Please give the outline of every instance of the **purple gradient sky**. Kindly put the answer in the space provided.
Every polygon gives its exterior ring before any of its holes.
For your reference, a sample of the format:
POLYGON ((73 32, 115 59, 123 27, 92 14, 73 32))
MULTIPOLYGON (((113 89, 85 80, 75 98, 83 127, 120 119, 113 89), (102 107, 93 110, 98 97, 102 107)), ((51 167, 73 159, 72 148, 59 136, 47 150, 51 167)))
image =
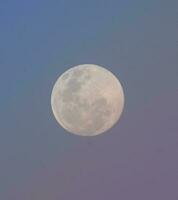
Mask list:
POLYGON ((144 107, 133 113, 124 113, 121 122, 105 135, 89 139, 83 138, 67 152, 55 162, 46 168, 43 168, 29 179, 28 183, 22 185, 10 194, 9 199, 19 200, 20 199, 30 200, 68 199, 83 199, 87 200, 94 199, 100 199, 104 200, 121 198, 123 200, 134 199, 155 200, 159 199, 164 200, 170 199, 174 200, 178 199, 178 193, 177 189, 178 183, 178 131, 178 125, 177 121, 178 117, 178 92, 176 93, 166 93, 170 96, 161 96, 155 99, 144 107))
POLYGON ((29 0, 0 0, 0 7, 0 89, 1 93, 0 106, 0 200, 109 200, 178 200, 178 78, 178 51, 177 44, 178 38, 177 19, 178 1, 172 0, 141 0, 92 0, 88 1, 80 0, 29 0), (118 76, 124 88, 126 103, 123 115, 119 123, 111 130, 100 136, 92 138, 81 138, 65 132, 56 122, 52 114, 50 103, 51 90, 56 79, 59 75, 72 66, 85 63, 94 63, 106 67, 118 76))

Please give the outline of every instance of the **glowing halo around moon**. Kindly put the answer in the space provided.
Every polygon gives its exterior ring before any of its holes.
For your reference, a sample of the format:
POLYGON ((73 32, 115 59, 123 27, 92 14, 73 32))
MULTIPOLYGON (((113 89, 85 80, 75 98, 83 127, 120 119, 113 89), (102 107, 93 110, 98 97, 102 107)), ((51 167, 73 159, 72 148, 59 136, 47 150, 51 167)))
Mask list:
POLYGON ((83 136, 95 136, 105 132, 112 128, 119 120, 123 110, 124 106, 124 96, 123 89, 120 82, 113 73, 106 69, 100 66, 91 64, 85 64, 73 67, 69 69, 60 76, 57 80, 53 88, 51 96, 51 105, 53 113, 58 123, 67 131, 76 135, 83 136))

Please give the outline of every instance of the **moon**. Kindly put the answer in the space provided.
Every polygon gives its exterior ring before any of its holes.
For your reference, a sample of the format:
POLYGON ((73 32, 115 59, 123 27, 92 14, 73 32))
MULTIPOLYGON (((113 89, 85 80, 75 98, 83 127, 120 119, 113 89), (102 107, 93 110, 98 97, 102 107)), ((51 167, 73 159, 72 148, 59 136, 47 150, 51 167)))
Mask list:
POLYGON ((124 106, 124 94, 123 89, 119 80, 114 74, 105 68, 97 65, 91 64, 83 64, 71 68, 64 72, 57 80, 52 90, 51 99, 51 105, 53 113, 57 121, 66 131, 76 135, 83 136, 95 136, 103 133, 107 131, 113 127, 119 120, 123 110, 124 106))

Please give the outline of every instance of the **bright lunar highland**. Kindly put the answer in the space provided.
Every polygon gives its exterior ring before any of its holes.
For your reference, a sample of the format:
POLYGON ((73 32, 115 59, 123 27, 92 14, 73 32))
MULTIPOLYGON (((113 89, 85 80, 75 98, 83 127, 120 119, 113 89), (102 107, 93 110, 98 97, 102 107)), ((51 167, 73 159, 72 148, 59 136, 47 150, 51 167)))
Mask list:
POLYGON ((62 74, 57 80, 53 88, 51 98, 51 104, 53 113, 58 123, 66 130, 71 133, 81 136, 95 136, 105 132, 112 128, 116 124, 120 117, 122 113, 124 105, 124 96, 123 89, 119 81, 113 73, 106 69, 100 66, 91 64, 85 64, 83 65, 79 65, 71 68, 62 74))

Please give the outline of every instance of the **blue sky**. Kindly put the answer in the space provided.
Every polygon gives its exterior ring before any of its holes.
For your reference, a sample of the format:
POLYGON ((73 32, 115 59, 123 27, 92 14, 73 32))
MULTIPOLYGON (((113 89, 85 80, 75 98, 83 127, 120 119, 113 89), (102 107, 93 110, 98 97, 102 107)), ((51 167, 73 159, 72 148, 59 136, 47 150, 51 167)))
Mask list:
MULTIPOLYGON (((159 156, 150 149, 150 154, 145 138, 149 140, 149 145, 156 149, 170 147, 167 154, 163 151, 161 159, 166 160, 166 155, 175 155, 178 150, 177 146, 178 138, 175 134, 178 130, 177 124, 178 118, 177 114, 178 109, 177 98, 178 78, 177 39, 177 12, 178 4, 175 0, 167 1, 140 1, 96 0, 84 1, 54 0, 48 1, 44 0, 20 1, 0 0, 0 87, 1 93, 0 106, 1 110, 0 117, 1 121, 0 126, 0 199, 10 200, 15 198, 19 200, 24 199, 39 199, 46 195, 47 189, 43 189, 37 194, 32 195, 34 190, 30 182, 36 182, 35 176, 40 181, 40 172, 46 168, 50 175, 62 164, 65 169, 65 163, 70 163, 70 167, 66 167, 64 173, 70 179, 74 172, 72 166, 73 157, 78 156, 78 167, 85 166, 90 172, 90 167, 84 165, 83 160, 86 151, 86 158, 93 160, 92 173, 96 171, 102 176, 112 170, 114 175, 110 177, 110 182, 114 176, 119 181, 121 171, 116 171, 116 166, 126 162, 127 166, 123 174, 131 173, 130 178, 126 177, 122 180, 132 181, 132 166, 136 167, 141 171, 148 168, 142 165, 145 160, 138 160, 135 165, 124 157, 128 155, 137 147, 149 161, 151 155, 159 156), (126 100, 126 105, 122 120, 114 129, 100 137, 88 140, 67 134, 56 122, 52 114, 50 104, 50 96, 53 84, 58 76, 70 67, 86 63, 92 63, 104 66, 117 75, 123 84, 126 100), (110 154, 118 152, 123 152, 118 159, 118 163, 109 158, 103 159, 102 164, 111 162, 115 167, 98 172, 100 163, 96 161, 97 156, 104 156, 102 152, 110 154), (161 143, 147 136, 150 132, 158 138, 164 135, 161 143), (119 147, 122 139, 126 146, 129 139, 130 147, 126 150, 123 144, 119 147), (113 149, 106 151, 104 144, 113 145, 113 149), (142 115, 144 127, 139 128, 142 115), (136 139, 130 142, 129 137, 133 138, 134 134, 136 139), (90 148, 100 151, 99 155, 90 148), (148 118, 144 111, 150 112, 148 118), (82 156, 77 150, 83 151, 82 156), (135 127, 135 132, 129 127, 135 127), (149 121, 153 115, 154 120, 149 121), (22 196, 29 193, 28 197, 22 196)), ((175 182, 173 181, 172 189, 158 181, 156 186, 164 192, 166 187, 175 200, 178 194, 174 189, 175 182)), ((176 162, 169 177, 171 166, 163 166, 163 171, 167 172, 170 181, 173 174, 177 173, 174 167, 178 165, 178 159, 173 157, 168 163, 176 162)), ((106 196, 114 194, 116 199, 120 198, 125 199, 127 195, 117 193, 117 188, 110 188, 106 196)), ((61 195, 65 200, 71 197, 56 188, 50 199, 54 199, 61 195)), ((161 198, 159 190, 155 192, 147 183, 143 189, 150 187, 152 200, 161 198)), ((93 200, 100 196, 101 187, 98 191, 93 191, 93 200)), ((54 178, 46 179, 45 184, 55 185, 54 178)), ((79 186, 86 182, 87 175, 82 175, 79 186)), ((139 184, 145 183, 148 177, 140 176, 139 184)), ((125 188, 132 193, 132 185, 124 183, 125 188)), ((75 182, 72 182, 68 189, 72 192, 75 188, 75 182)), ((136 192, 134 197, 139 200, 144 198, 136 192)), ((59 177, 59 185, 63 187, 63 177, 59 177)), ((82 199, 82 194, 77 194, 76 199, 82 199)), ((96 179, 90 180, 96 183, 99 178, 96 174, 96 179)), ((86 191, 86 200, 91 195, 86 191)), ((156 171, 152 170, 154 176, 156 171)))

